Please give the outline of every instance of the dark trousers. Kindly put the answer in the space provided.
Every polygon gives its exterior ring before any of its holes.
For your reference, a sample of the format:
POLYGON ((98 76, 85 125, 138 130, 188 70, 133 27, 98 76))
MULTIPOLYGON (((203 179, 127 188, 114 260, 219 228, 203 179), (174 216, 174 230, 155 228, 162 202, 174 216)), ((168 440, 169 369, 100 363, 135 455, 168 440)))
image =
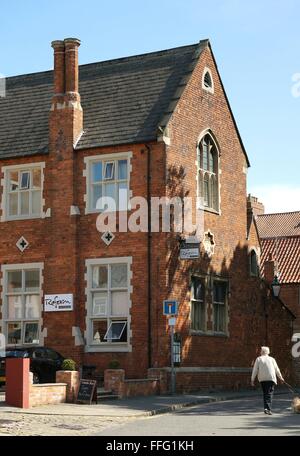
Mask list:
POLYGON ((271 410, 275 384, 273 381, 262 381, 261 384, 263 392, 264 408, 264 409, 271 410))

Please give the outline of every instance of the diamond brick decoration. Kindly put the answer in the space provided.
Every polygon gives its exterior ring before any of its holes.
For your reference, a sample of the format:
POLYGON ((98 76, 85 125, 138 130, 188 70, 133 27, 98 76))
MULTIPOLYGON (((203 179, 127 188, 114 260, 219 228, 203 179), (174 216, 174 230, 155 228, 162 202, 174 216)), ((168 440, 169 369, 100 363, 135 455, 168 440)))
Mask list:
POLYGON ((17 241, 16 245, 21 252, 25 251, 29 245, 29 243, 23 236, 17 241))
POLYGON ((114 234, 108 231, 102 234, 101 238, 106 245, 109 246, 113 240, 114 240, 115 236, 114 234))

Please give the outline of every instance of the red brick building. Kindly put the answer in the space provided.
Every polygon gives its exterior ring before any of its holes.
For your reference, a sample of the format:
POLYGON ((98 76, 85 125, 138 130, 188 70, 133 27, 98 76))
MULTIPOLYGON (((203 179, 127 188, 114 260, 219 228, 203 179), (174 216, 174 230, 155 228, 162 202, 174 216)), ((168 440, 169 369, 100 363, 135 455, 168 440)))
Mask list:
MULTIPOLYGON (((281 286, 280 293, 280 298, 296 317, 294 324, 294 333, 300 334, 300 233, 300 211, 295 212, 271 214, 258 214, 256 220, 262 248, 262 263, 264 266, 264 276, 270 282, 275 275, 277 275, 281 286)), ((299 360, 294 364, 300 380, 300 365, 299 360)))
MULTIPOLYGON (((175 330, 181 347, 181 360, 177 370, 177 388, 188 390, 204 387, 232 387, 249 383, 249 369, 261 344, 269 343, 285 374, 289 374, 292 325, 293 316, 278 300, 273 300, 258 273, 260 246, 251 207, 247 215, 246 181, 249 162, 228 101, 209 42, 132 57, 85 65, 78 67, 78 39, 54 41, 54 72, 50 71, 8 78, 6 98, 0 98, 1 234, 0 252, 1 274, 1 327, 10 345, 39 344, 50 346, 81 364, 95 365, 100 376, 111 360, 117 360, 129 378, 146 377, 148 368, 167 368, 170 364, 169 331, 166 319, 162 314, 163 300, 173 298, 179 301, 179 314, 175 330), (117 196, 122 188, 128 199, 139 195, 149 201, 153 197, 201 197, 204 202, 204 232, 200 244, 200 258, 180 260, 180 238, 176 233, 148 232, 120 232, 120 217, 132 214, 134 207, 125 210, 117 196), (102 238, 95 225, 99 212, 97 201, 101 195, 114 196, 117 201, 118 225, 112 236, 102 238)), ((152 220, 150 209, 146 218, 150 225, 152 220)))

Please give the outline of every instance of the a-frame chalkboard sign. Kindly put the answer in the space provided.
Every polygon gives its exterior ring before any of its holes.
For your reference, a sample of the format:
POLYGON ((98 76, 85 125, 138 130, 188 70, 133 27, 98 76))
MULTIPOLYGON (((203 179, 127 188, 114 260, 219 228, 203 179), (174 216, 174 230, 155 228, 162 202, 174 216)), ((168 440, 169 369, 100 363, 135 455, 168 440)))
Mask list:
POLYGON ((77 396, 76 403, 83 404, 92 404, 92 402, 96 402, 97 405, 97 382, 94 380, 85 379, 81 379, 79 388, 77 396))

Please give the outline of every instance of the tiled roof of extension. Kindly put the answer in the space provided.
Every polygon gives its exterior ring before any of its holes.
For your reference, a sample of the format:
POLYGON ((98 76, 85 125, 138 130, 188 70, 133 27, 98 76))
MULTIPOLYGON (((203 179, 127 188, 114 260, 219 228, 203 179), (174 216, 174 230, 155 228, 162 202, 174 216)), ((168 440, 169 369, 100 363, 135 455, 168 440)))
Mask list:
POLYGON ((271 252, 277 263, 277 266, 280 273, 280 283, 300 283, 300 211, 294 212, 262 215, 258 216, 256 220, 262 248, 262 265, 269 257, 271 252))
POLYGON ((277 267, 280 274, 280 283, 300 283, 300 236, 296 237, 261 239, 262 251, 261 265, 269 258, 269 254, 272 253, 277 263, 277 267))
POLYGON ((300 210, 295 212, 291 212, 271 214, 259 215, 256 220, 260 238, 267 238, 289 236, 300 236, 300 210))

